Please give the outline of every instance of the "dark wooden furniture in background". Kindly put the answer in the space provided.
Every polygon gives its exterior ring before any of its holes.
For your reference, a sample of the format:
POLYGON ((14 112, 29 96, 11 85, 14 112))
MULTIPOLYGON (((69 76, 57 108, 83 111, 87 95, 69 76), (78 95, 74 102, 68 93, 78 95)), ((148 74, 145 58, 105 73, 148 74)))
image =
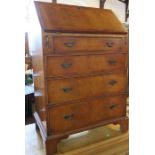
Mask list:
POLYGON ((104 8, 104 3, 105 5, 106 0, 100 0, 100 8, 104 8))
POLYGON ((57 0, 52 0, 53 3, 57 3, 57 0))
POLYGON ((28 69, 32 69, 32 56, 26 56, 25 59, 25 64, 29 65, 28 66, 27 70, 28 69))
POLYGON ((34 74, 35 97, 36 105, 36 111, 34 114, 36 122, 36 126, 40 131, 45 145, 46 155, 51 155, 57 151, 57 145, 60 140, 67 137, 72 134, 90 129, 111 123, 120 124, 122 132, 126 132, 128 129, 128 119, 126 116, 126 99, 128 95, 128 78, 127 74, 128 58, 128 50, 127 33, 121 22, 116 17, 111 10, 73 6, 39 2, 35 2, 38 19, 36 16, 36 28, 33 37, 33 31, 31 34, 30 48, 32 55, 34 74))
POLYGON ((29 40, 28 36, 28 32, 25 32, 25 64, 28 64, 28 68, 26 69, 32 69, 32 58, 29 51, 29 41, 27 40, 29 40))
MULTIPOLYGON (((30 85, 25 85, 25 120, 25 124, 29 124, 34 122, 33 111, 32 109, 34 101, 34 90, 33 86, 30 85)), ((25 64, 27 64, 28 65, 27 70, 32 69, 32 57, 30 56, 29 49, 28 32, 25 32, 25 64)), ((26 80, 27 80, 26 78, 27 76, 25 72, 25 84, 26 84, 26 80)))
POLYGON ((25 32, 25 56, 28 55, 29 55, 29 47, 28 36, 28 32, 25 32))
POLYGON ((34 122, 33 111, 33 107, 32 109, 34 102, 34 90, 33 86, 27 85, 25 87, 25 124, 35 123, 34 122))

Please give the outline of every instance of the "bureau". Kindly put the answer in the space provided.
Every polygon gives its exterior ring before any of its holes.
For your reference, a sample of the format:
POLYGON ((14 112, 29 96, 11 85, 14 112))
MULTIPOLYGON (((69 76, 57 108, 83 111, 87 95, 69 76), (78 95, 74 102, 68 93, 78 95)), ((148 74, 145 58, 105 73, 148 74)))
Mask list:
POLYGON ((29 35, 29 44, 32 57, 34 77, 35 97, 36 111, 34 115, 36 122, 36 128, 39 129, 45 145, 46 155, 51 155, 57 152, 57 145, 61 139, 66 138, 70 135, 76 133, 111 123, 120 124, 122 133, 128 131, 128 119, 126 116, 126 99, 128 95, 128 77, 127 73, 128 63, 128 39, 127 32, 121 23, 111 10, 56 4, 41 2, 35 2, 36 15, 33 21, 32 30, 29 35))

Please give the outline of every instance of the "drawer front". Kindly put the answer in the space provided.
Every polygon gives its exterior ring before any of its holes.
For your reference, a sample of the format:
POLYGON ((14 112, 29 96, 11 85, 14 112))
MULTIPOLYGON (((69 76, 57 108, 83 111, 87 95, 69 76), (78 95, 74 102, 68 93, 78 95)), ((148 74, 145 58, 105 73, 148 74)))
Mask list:
POLYGON ((89 119, 87 115, 85 115, 89 113, 88 105, 78 104, 71 104, 73 105, 68 105, 56 107, 51 109, 49 112, 49 119, 51 119, 47 122, 49 122, 49 131, 50 129, 52 133, 58 133, 67 131, 71 131, 71 130, 80 128, 84 126, 88 125, 89 119))
POLYGON ((126 103, 126 97, 124 96, 117 96, 109 98, 102 98, 96 99, 89 101, 85 101, 78 103, 63 105, 51 108, 48 112, 49 124, 49 131, 55 134, 69 131, 82 128, 91 125, 102 122, 105 120, 109 120, 114 118, 121 117, 126 115, 126 109, 125 111, 126 103))
POLYGON ((87 77, 71 78, 65 79, 49 80, 47 81, 48 101, 49 104, 55 104, 68 101, 70 100, 74 100, 89 97, 94 96, 98 96, 102 95, 106 93, 117 93, 124 92, 126 91, 127 81, 127 76, 124 74, 109 74, 111 75, 95 76, 87 77))
POLYGON ((61 36, 63 37, 55 37, 53 40, 54 46, 54 50, 57 52, 66 52, 64 53, 70 52, 83 51, 81 52, 94 51, 92 52, 99 51, 111 51, 115 52, 117 51, 121 51, 123 46, 124 46, 124 42, 122 38, 118 38, 104 37, 105 38, 101 37, 67 37, 61 36))
POLYGON ((124 70, 125 70, 127 61, 127 54, 106 54, 104 55, 95 55, 77 56, 55 56, 57 57, 48 56, 46 60, 47 67, 47 74, 45 74, 49 77, 56 76, 64 76, 84 74, 95 73, 101 72, 112 71, 119 70, 117 71, 124 70))

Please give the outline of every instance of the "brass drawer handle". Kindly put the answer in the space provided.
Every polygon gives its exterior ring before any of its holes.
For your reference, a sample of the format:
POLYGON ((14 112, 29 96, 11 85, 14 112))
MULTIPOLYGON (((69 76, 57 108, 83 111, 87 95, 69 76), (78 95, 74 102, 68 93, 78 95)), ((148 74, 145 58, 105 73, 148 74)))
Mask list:
POLYGON ((108 107, 112 110, 116 108, 118 106, 115 104, 113 104, 108 107))
POLYGON ((72 88, 63 88, 64 93, 68 93, 72 91, 72 88))
POLYGON ((66 69, 72 66, 72 63, 64 63, 60 65, 63 66, 61 67, 66 69))
POLYGON ((72 120, 74 118, 74 114, 67 114, 69 115, 65 115, 64 118, 66 120, 72 120))
POLYGON ((108 60, 108 62, 110 65, 114 65, 118 63, 117 62, 116 60, 108 60))
POLYGON ((114 85, 118 82, 115 80, 111 80, 110 79, 109 84, 113 86, 114 85))
POLYGON ((66 42, 63 44, 67 47, 73 47, 74 46, 76 42, 72 41, 68 42, 66 42))
POLYGON ((109 47, 113 47, 114 43, 115 42, 109 41, 111 42, 107 42, 106 45, 109 47))

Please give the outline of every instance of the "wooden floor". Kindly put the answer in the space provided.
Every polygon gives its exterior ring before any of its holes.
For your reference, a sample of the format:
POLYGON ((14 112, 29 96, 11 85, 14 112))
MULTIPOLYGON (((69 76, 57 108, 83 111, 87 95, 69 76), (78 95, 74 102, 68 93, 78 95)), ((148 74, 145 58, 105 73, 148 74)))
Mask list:
MULTIPOLYGON (((119 125, 106 125, 108 126, 101 127, 88 131, 83 132, 78 134, 72 135, 67 139, 62 140, 58 145, 58 151, 57 155, 108 155, 128 155, 129 144, 128 143, 128 133, 122 134, 121 134, 120 130, 119 125)), ((42 141, 40 134, 36 132, 34 123, 30 125, 26 125, 25 128, 25 141, 26 139, 25 146, 25 155, 45 155, 45 153, 42 141)))

